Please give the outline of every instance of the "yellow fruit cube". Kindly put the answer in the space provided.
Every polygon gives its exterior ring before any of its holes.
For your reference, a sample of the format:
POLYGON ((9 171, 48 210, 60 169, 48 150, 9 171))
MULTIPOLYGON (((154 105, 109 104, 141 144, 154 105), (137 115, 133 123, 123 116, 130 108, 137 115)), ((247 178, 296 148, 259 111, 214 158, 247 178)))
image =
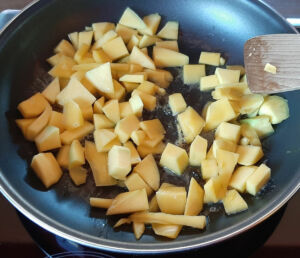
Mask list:
POLYGON ((158 32, 157 36, 162 38, 167 39, 177 40, 178 38, 178 33, 179 23, 175 21, 168 21, 162 29, 158 32))
POLYGON ((113 99, 106 102, 102 109, 102 110, 108 119, 109 119, 113 122, 116 123, 120 120, 120 116, 119 105, 118 100, 113 99))
POLYGON ((103 64, 108 62, 112 62, 112 61, 102 49, 96 49, 98 50, 93 50, 92 53, 93 58, 97 64, 98 63, 103 64))
POLYGON ((133 114, 133 111, 130 105, 129 101, 125 101, 127 102, 123 102, 119 103, 120 119, 121 117, 121 119, 133 114))
POLYGON ((99 129, 94 131, 94 138, 96 146, 98 152, 106 152, 110 150, 113 145, 120 145, 120 143, 117 135, 112 131, 108 129, 99 129))
POLYGON ((43 91, 42 93, 45 98, 50 102, 48 103, 54 104, 56 99, 56 97, 59 93, 60 92, 60 88, 59 79, 57 78, 55 78, 43 91))
POLYGON ((69 154, 69 169, 80 166, 84 164, 85 164, 84 149, 81 145, 79 141, 77 140, 73 140, 71 144, 69 154))
POLYGON ((234 124, 226 122, 222 122, 218 127, 215 134, 215 138, 218 139, 222 139, 234 142, 235 143, 237 143, 239 141, 241 133, 241 126, 234 124))
POLYGON ((18 127, 19 127, 23 134, 26 139, 26 131, 29 125, 33 123, 36 120, 33 118, 31 119, 16 119, 15 121, 18 127))
POLYGON ((240 166, 242 167, 238 167, 234 172, 230 180, 229 185, 231 187, 237 190, 242 193, 245 192, 246 188, 246 182, 248 178, 258 167, 256 166, 240 166))
POLYGON ((236 152, 237 154, 238 152, 239 156, 238 163, 241 165, 249 166, 254 164, 260 160, 264 155, 261 146, 243 145, 238 145, 236 152))
POLYGON ((277 70, 276 66, 273 65, 269 63, 267 63, 264 68, 264 71, 274 74, 276 74, 277 70))
POLYGON ((219 174, 226 174, 230 177, 234 169, 238 162, 239 156, 239 154, 232 152, 220 149, 217 149, 216 156, 216 158, 219 170, 219 174))
POLYGON ((192 142, 196 136, 200 134, 205 124, 205 122, 202 118, 191 106, 187 107, 185 111, 179 114, 177 118, 181 129, 183 133, 185 141, 188 143, 192 142))
POLYGON ((130 100, 129 98, 129 103, 133 113, 134 114, 139 117, 143 114, 142 113, 144 105, 141 98, 138 94, 131 96, 130 100))
POLYGON ((204 191, 202 188, 193 177, 192 177, 190 181, 187 199, 185 208, 184 215, 193 216, 197 216, 201 212, 203 208, 204 196, 204 191))
POLYGON ((121 180, 125 180, 125 179, 127 175, 131 170, 131 154, 129 149, 125 147, 121 146, 114 146, 109 150, 108 155, 108 169, 109 175, 110 175, 115 178, 121 180))
POLYGON ((213 89, 217 87, 220 83, 217 76, 215 75, 207 75, 209 76, 204 76, 200 78, 200 90, 203 91, 208 91, 213 89))
POLYGON ((248 206, 246 202, 245 201, 236 190, 231 190, 227 191, 225 198, 222 200, 226 214, 229 215, 238 213, 248 209, 248 206))
MULTIPOLYGON (((116 38, 117 36, 118 38, 118 34, 113 30, 110 30, 108 31, 101 37, 95 42, 92 48, 93 50, 97 50, 101 48, 106 43, 116 38)), ((108 57, 111 61, 111 58, 105 53, 108 57)))
POLYGON ((218 168, 217 161, 214 159, 204 159, 206 160, 202 160, 201 165, 201 170, 202 178, 205 180, 209 179, 218 175, 218 168))
POLYGON ((130 27, 132 28, 141 30, 146 29, 146 25, 144 22, 131 8, 127 7, 123 13, 119 21, 119 24, 126 25, 124 26, 130 27))
POLYGON ((148 80, 154 83, 163 88, 167 88, 173 80, 173 78, 172 74, 168 71, 157 69, 155 71, 150 69, 144 69, 144 72, 146 72, 148 77, 148 80))
POLYGON ((157 146, 151 147, 143 145, 139 145, 137 148, 137 150, 141 157, 143 158, 148 155, 151 154, 161 154, 165 148, 167 146, 162 142, 161 142, 156 145, 157 146))
POLYGON ((133 132, 139 129, 139 122, 138 118, 134 115, 130 115, 122 119, 117 123, 115 128, 115 132, 118 136, 121 142, 124 143, 130 139, 132 132, 133 132))
POLYGON ((247 178, 246 183, 246 190, 249 194, 254 195, 256 195, 265 184, 267 183, 271 176, 271 169, 267 166, 264 164, 262 164, 247 178))
POLYGON ((228 99, 220 99, 210 104, 207 110, 206 119, 206 123, 204 129, 206 131, 208 131, 214 129, 220 124, 223 122, 226 122, 231 120, 235 118, 236 114, 231 105, 228 99))
POLYGON ((48 104, 49 106, 49 104, 45 98, 41 93, 36 93, 31 97, 21 102, 17 107, 18 109, 21 113, 24 118, 32 118, 37 116, 41 114, 45 109, 48 104))
POLYGON ((94 32, 92 31, 81 31, 83 32, 79 32, 78 37, 78 48, 79 48, 84 44, 88 44, 86 45, 90 46, 92 41, 93 35, 94 32))
POLYGON ((132 141, 137 145, 143 144, 142 143, 146 137, 146 133, 142 130, 137 130, 132 132, 130 138, 131 136, 132 141))
POLYGON ((63 145, 59 150, 56 157, 58 163, 62 168, 67 169, 69 166, 69 157, 70 145, 63 145))
POLYGON ((121 37, 117 37, 117 38, 111 40, 103 44, 102 48, 109 58, 114 61, 115 60, 123 57, 129 54, 129 53, 123 40, 121 37))
POLYGON ((144 74, 126 74, 122 76, 119 80, 122 82, 140 83, 144 82, 146 79, 144 74))
POLYGON ((84 119, 81 110, 79 106, 75 101, 71 100, 68 101, 64 103, 63 114, 63 121, 65 129, 70 130, 77 128, 83 125, 84 121, 84 119))
POLYGON ((94 124, 95 128, 95 130, 100 129, 105 129, 114 128, 115 124, 110 120, 103 114, 94 114, 93 117, 94 124))
POLYGON ((153 56, 154 64, 158 67, 172 67, 183 66, 189 63, 189 58, 188 56, 178 52, 168 49, 164 48, 160 48, 155 46, 154 48, 153 46, 153 56))
POLYGON ((160 183, 160 175, 156 162, 151 154, 149 154, 139 163, 134 167, 133 172, 139 174, 139 175, 153 190, 157 191, 159 187, 160 183))
POLYGON ((208 143, 206 139, 198 135, 197 135, 193 141, 190 146, 189 155, 189 164, 193 166, 200 166, 202 161, 206 159, 207 145, 208 143))
POLYGON ((216 139, 213 141, 212 148, 213 156, 216 158, 217 149, 218 150, 220 149, 232 152, 235 152, 237 147, 236 143, 233 142, 228 140, 222 139, 216 139))
POLYGON ((186 198, 187 194, 185 188, 186 187, 172 186, 164 186, 164 183, 156 193, 157 202, 160 210, 165 213, 178 215, 182 215, 184 212, 186 204, 186 198))
POLYGON ((94 113, 102 114, 103 113, 102 109, 104 105, 105 101, 105 99, 106 98, 102 97, 100 98, 96 101, 95 101, 93 105, 93 109, 94 113))
POLYGON ((69 174, 73 182, 76 186, 78 186, 82 184, 86 183, 87 174, 88 170, 84 168, 79 166, 77 167, 76 167, 69 169, 69 174))
POLYGON ((73 68, 76 64, 76 62, 71 58, 63 55, 56 61, 58 61, 56 65, 48 72, 52 77, 66 78, 68 79, 74 73, 73 68))
POLYGON ((137 151, 134 145, 131 141, 127 141, 129 142, 124 143, 124 146, 128 148, 130 150, 131 156, 131 163, 132 165, 135 164, 139 163, 141 160, 141 159, 138 152, 137 151))
POLYGON ((45 186, 47 188, 48 188, 52 185, 58 182, 62 175, 62 171, 60 167, 52 153, 40 153, 36 155, 35 155, 32 160, 31 165, 32 168, 38 177, 42 182, 45 186))
POLYGON ((103 36, 106 32, 110 30, 114 30, 115 29, 115 25, 114 23, 106 22, 101 22, 97 23, 93 23, 92 25, 92 28, 94 32, 94 37, 95 41, 96 41, 103 36))
POLYGON ((73 140, 77 139, 79 140, 81 139, 90 133, 93 132, 94 128, 94 125, 86 121, 85 121, 83 125, 82 126, 72 130, 67 130, 60 134, 62 144, 71 144, 73 140))
POLYGON ((232 70, 240 70, 240 76, 243 76, 245 73, 245 68, 243 66, 239 65, 227 65, 226 68, 232 70))
POLYGON ((206 52, 202 51, 200 55, 199 62, 201 64, 206 64, 215 66, 219 66, 220 60, 220 53, 210 52, 206 52))
POLYGON ((145 132, 150 139, 156 139, 160 137, 166 133, 166 132, 162 124, 159 119, 151 119, 153 120, 148 120, 140 122, 140 126, 145 132))
POLYGON ((54 149, 61 147, 61 141, 59 132, 59 128, 58 128, 54 126, 48 126, 34 139, 37 148, 39 152, 42 152, 54 149))
POLYGON ((178 43, 176 40, 168 40, 166 41, 157 41, 155 44, 156 46, 160 48, 164 48, 169 49, 174 51, 179 52, 178 43))
POLYGON ((188 156, 185 150, 177 146, 170 143, 168 143, 161 156, 160 163, 160 165, 169 169, 173 172, 179 175, 181 175, 184 171, 187 166, 188 166, 189 160, 188 156))
POLYGON ((182 112, 186 109, 187 105, 181 93, 175 93, 169 96, 169 104, 173 115, 177 115, 177 114, 182 112))
POLYGON ((142 52, 138 47, 134 46, 130 55, 129 60, 130 63, 142 65, 140 66, 147 68, 154 70, 156 69, 155 65, 152 59, 147 55, 142 52))
POLYGON ((205 65, 198 64, 192 64, 188 65, 184 65, 183 69, 183 73, 184 83, 187 84, 193 84, 198 83, 200 82, 200 78, 206 76, 205 67, 205 65))
POLYGON ((148 209, 149 207, 147 194, 145 189, 142 189, 138 190, 121 193, 115 197, 111 205, 108 209, 106 213, 106 215, 111 215, 127 213, 131 213, 139 211, 144 211, 148 209))
POLYGON ((136 173, 133 173, 129 175, 124 182, 128 190, 131 191, 142 189, 144 188, 146 191, 148 196, 150 196, 151 195, 153 191, 151 187, 149 187, 145 181, 136 173))
POLYGON ((53 111, 52 110, 48 123, 48 125, 54 126, 59 128, 60 133, 62 133, 65 129, 64 121, 63 116, 63 114, 59 112, 53 111))
POLYGON ((138 31, 134 29, 128 27, 121 24, 117 24, 116 29, 117 30, 115 30, 118 35, 121 36, 125 44, 127 44, 133 35, 137 35, 138 33, 138 31))
POLYGON ((64 40, 61 40, 57 46, 55 47, 54 52, 57 53, 61 53, 67 56, 72 57, 74 56, 75 52, 75 50, 71 43, 66 40, 62 39, 64 40))
POLYGON ((155 36, 151 36, 146 34, 145 33, 141 39, 140 39, 138 47, 141 49, 148 49, 146 48, 153 45, 157 42, 162 41, 161 39, 155 36))
POLYGON ((115 185, 118 183, 117 182, 114 178, 109 175, 108 170, 108 162, 107 153, 102 152, 98 152, 94 143, 89 141, 85 141, 85 156, 91 168, 96 187, 97 186, 108 186, 115 185))
POLYGON ((216 69, 215 73, 219 80, 220 84, 224 84, 237 83, 239 82, 240 74, 240 70, 233 70, 220 68, 216 68, 216 69))
POLYGON ((153 111, 155 109, 156 105, 156 97, 153 96, 142 91, 140 91, 136 89, 132 92, 132 96, 137 95, 139 95, 143 103, 144 108, 150 111, 153 111))
POLYGON ((156 32, 160 23, 161 19, 161 16, 157 13, 153 13, 155 14, 146 15, 148 16, 143 17, 143 20, 146 25, 146 28, 143 29, 139 29, 139 32, 143 34, 153 35, 157 33, 156 32))

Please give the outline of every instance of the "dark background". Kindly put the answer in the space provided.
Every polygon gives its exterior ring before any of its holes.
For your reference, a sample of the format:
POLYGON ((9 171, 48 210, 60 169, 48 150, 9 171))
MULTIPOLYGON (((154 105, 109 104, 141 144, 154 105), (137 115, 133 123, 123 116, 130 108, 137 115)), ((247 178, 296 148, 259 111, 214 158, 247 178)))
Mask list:
MULTIPOLYGON (((278 227, 266 243, 253 257, 279 257, 284 254, 285 250, 287 255, 281 257, 300 257, 300 225, 299 221, 300 213, 300 193, 298 192, 289 202, 287 209, 278 227), (293 250, 294 254, 291 256, 290 250, 293 250)), ((8 203, 4 197, 0 193, 0 256, 9 249, 10 257, 41 257, 45 255, 38 249, 33 241, 23 227, 13 207, 8 203)), ((286 18, 300 18, 300 0, 264 0, 273 7, 286 18)), ((21 9, 32 1, 28 0, 0 0, 0 12, 6 9, 21 9)))

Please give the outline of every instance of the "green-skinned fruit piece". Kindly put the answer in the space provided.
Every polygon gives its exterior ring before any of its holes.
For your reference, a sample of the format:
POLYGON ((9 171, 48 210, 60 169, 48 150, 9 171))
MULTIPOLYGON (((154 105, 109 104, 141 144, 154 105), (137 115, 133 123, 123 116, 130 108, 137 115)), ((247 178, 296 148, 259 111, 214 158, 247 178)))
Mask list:
POLYGON ((240 123, 243 124, 247 124, 254 128, 259 138, 264 138, 274 133, 274 130, 271 124, 269 117, 264 115, 260 115, 262 116, 258 116, 251 118, 244 119, 240 120, 240 123))

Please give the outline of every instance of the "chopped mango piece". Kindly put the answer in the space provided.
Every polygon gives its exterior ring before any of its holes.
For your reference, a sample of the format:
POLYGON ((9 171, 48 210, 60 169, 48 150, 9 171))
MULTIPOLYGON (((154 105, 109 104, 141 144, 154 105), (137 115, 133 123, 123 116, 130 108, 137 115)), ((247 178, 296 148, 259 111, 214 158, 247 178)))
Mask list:
POLYGON ((106 152, 110 150, 112 146, 116 145, 120 145, 120 142, 117 135, 112 131, 108 129, 99 129, 94 131, 94 138, 96 146, 98 152, 106 152))
POLYGON ((203 91, 208 91, 213 89, 217 87, 220 83, 218 77, 215 75, 207 75, 209 76, 204 76, 200 78, 200 90, 203 91))
POLYGON ((200 78, 206 76, 205 67, 205 65, 198 64, 192 64, 188 65, 184 65, 183 69, 183 73, 184 83, 187 84, 191 84, 198 83, 200 82, 200 78))
POLYGON ((167 39, 177 40, 178 38, 178 33, 179 23, 175 21, 168 21, 162 29, 158 32, 157 36, 162 38, 167 39))
POLYGON ((110 120, 103 114, 94 114, 93 117, 94 124, 95 128, 95 130, 100 129, 105 129, 114 128, 115 124, 110 120))
POLYGON ((174 51, 179 52, 178 43, 176 40, 168 40, 166 41, 157 41, 155 44, 156 46, 160 48, 164 48, 169 49, 174 51))
POLYGON ((132 28, 141 30, 146 29, 146 25, 142 19, 131 9, 128 6, 123 13, 118 23, 132 28))
POLYGON ((113 201, 113 199, 100 198, 94 197, 90 197, 90 206, 92 207, 108 209, 111 205, 113 201))
POLYGON ((142 143, 146 137, 146 133, 142 130, 135 130, 137 131, 133 131, 131 134, 131 136, 130 136, 133 141, 137 146, 141 144, 142 144, 142 143))
POLYGON ((258 167, 254 166, 241 166, 236 169, 233 174, 230 181, 229 186, 237 190, 242 193, 245 192, 246 188, 246 182, 248 178, 258 167))
POLYGON ((151 147, 143 145, 139 145, 137 148, 137 150, 141 157, 143 158, 149 154, 161 154, 165 148, 167 146, 162 142, 161 142, 156 145, 157 146, 151 147))
POLYGON ((182 112, 186 109, 187 105, 181 93, 175 93, 169 96, 169 104, 173 115, 177 115, 178 113, 182 112))
POLYGON ((69 174, 73 182, 76 186, 78 186, 85 183, 86 182, 87 174, 87 169, 86 169, 82 167, 78 166, 79 167, 76 167, 69 169, 69 174))
POLYGON ((236 152, 237 154, 238 152, 239 156, 238 163, 241 165, 245 165, 247 166, 252 165, 259 161, 263 156, 264 154, 262 150, 261 146, 256 146, 248 145, 244 146, 242 145, 238 145, 236 152))
POLYGON ((59 150, 56 157, 58 163, 62 168, 67 169, 69 166, 69 159, 70 145, 63 145, 59 150))
POLYGON ((21 113, 24 118, 32 118, 37 116, 41 114, 45 109, 48 104, 48 103, 44 96, 40 93, 36 93, 31 97, 26 100, 25 100, 20 103, 19 104, 17 108, 21 113))
POLYGON ((123 57, 129 54, 129 53, 123 40, 121 37, 117 37, 117 38, 111 40, 103 44, 102 48, 109 58, 114 61, 115 60, 123 57))
POLYGON ((78 139, 79 140, 81 139, 90 133, 93 132, 94 128, 94 125, 86 121, 85 121, 83 125, 82 126, 72 130, 67 130, 60 134, 62 144, 71 144, 74 139, 78 139))
POLYGON ((58 128, 54 126, 48 126, 34 139, 35 141, 35 143, 39 152, 42 152, 54 149, 61 147, 61 141, 59 133, 59 128, 58 128))
POLYGON ((269 63, 267 63, 264 68, 264 71, 274 74, 278 73, 277 72, 277 67, 269 63))
POLYGON ((57 78, 55 78, 43 91, 42 93, 45 98, 50 102, 48 103, 54 104, 56 99, 56 97, 59 93, 60 92, 60 88, 59 79, 57 78))
POLYGON ((148 197, 149 196, 151 195, 153 191, 151 187, 140 177, 138 173, 133 173, 129 175, 124 182, 128 190, 131 191, 142 189, 145 189, 147 193, 148 197))
POLYGON ((139 117, 142 115, 144 105, 142 100, 140 96, 137 94, 130 97, 129 102, 132 112, 139 117))
POLYGON ((95 41, 96 41, 103 36, 106 32, 110 30, 114 30, 115 29, 115 25, 114 23, 106 22, 101 22, 97 23, 93 23, 92 25, 92 28, 94 32, 94 37, 95 41))
POLYGON ((85 164, 84 149, 81 145, 79 141, 77 140, 73 140, 70 147, 69 156, 69 169, 80 166, 85 164))
POLYGON ((29 119, 16 119, 15 121, 18 127, 19 127, 23 134, 26 139, 26 131, 29 125, 33 123, 36 120, 33 118, 29 119))
POLYGON ((116 33, 120 36, 121 36, 125 44, 127 44, 133 35, 137 35, 138 33, 138 31, 134 29, 128 27, 121 24, 117 24, 116 29, 116 33))
POLYGON ((102 110, 108 119, 109 118, 112 122, 116 123, 120 120, 120 116, 119 105, 118 100, 113 99, 106 102, 102 109, 102 110))
POLYGON ((268 181, 271 175, 271 169, 267 166, 264 164, 262 164, 247 178, 246 183, 246 191, 252 195, 256 195, 260 190, 268 181))
POLYGON ((195 216, 199 214, 201 212, 203 208, 204 196, 204 191, 202 188, 193 177, 192 177, 190 181, 187 199, 185 208, 184 215, 195 216))
POLYGON ((218 139, 222 139, 231 141, 235 143, 236 143, 239 141, 241 133, 241 126, 234 124, 226 122, 222 122, 218 127, 215 134, 215 138, 218 139))
POLYGON ((67 56, 72 57, 74 56, 75 52, 75 50, 71 43, 66 40, 62 39, 64 40, 61 40, 57 46, 55 47, 54 52, 57 53, 61 53, 67 56))
POLYGON ((143 67, 148 68, 154 70, 155 70, 155 65, 152 59, 147 55, 142 52, 138 47, 134 46, 130 55, 129 59, 130 63, 138 64, 142 66, 143 67))
POLYGON ((139 129, 139 122, 138 118, 134 115, 130 115, 126 117, 117 122, 115 129, 115 132, 118 136, 121 142, 124 143, 130 139, 132 133, 137 130, 139 129))
POLYGON ((108 169, 109 175, 110 175, 115 178, 121 180, 125 180, 125 179, 127 175, 131 170, 131 155, 130 151, 127 147, 121 146, 117 146, 115 145, 109 150, 108 155, 108 169))
POLYGON ((188 56, 183 54, 169 49, 157 47, 155 47, 157 46, 153 47, 153 58, 154 62, 157 67, 172 67, 183 66, 189 63, 189 58, 188 56))
POLYGON ((206 156, 207 148, 208 143, 206 139, 198 135, 197 135, 193 141, 190 146, 189 155, 189 161, 190 165, 195 166, 200 166, 202 161, 205 160, 206 156))
POLYGON ((79 106, 75 101, 71 100, 68 101, 64 103, 63 114, 63 121, 65 129, 70 130, 77 128, 83 125, 84 121, 84 119, 81 110, 79 106))
POLYGON ((206 52, 202 51, 200 55, 199 62, 201 64, 206 64, 215 66, 219 66, 220 60, 220 53, 210 52, 206 52))
POLYGON ((201 162, 201 170, 202 178, 205 180, 209 179, 218 175, 218 168, 217 161, 214 159, 206 159, 201 162))
POLYGON ((133 229, 133 231, 135 236, 137 240, 140 239, 145 230, 145 224, 143 223, 138 222, 134 222, 132 223, 133 229))
POLYGON ((229 215, 244 211, 248 209, 248 206, 246 202, 245 201, 236 190, 231 190, 227 191, 225 198, 222 200, 226 214, 229 215))
POLYGON ((134 145, 131 141, 127 141, 129 142, 124 143, 124 146, 128 148, 130 150, 131 156, 131 164, 133 165, 138 163, 142 160, 141 159, 138 152, 137 151, 134 145))
POLYGON ((139 29, 139 33, 140 32, 143 34, 153 35, 155 34, 157 30, 161 20, 161 16, 157 13, 153 13, 155 14, 146 15, 148 16, 143 17, 143 20, 146 25, 146 28, 142 29, 139 29))
POLYGON ((240 70, 233 70, 220 68, 216 68, 216 69, 215 73, 218 78, 219 82, 222 84, 237 83, 239 82, 240 74, 240 70))
POLYGON ((94 113, 102 114, 103 113, 102 109, 104 105, 105 101, 105 99, 106 98, 102 97, 100 98, 96 101, 95 101, 93 105, 93 109, 94 113))

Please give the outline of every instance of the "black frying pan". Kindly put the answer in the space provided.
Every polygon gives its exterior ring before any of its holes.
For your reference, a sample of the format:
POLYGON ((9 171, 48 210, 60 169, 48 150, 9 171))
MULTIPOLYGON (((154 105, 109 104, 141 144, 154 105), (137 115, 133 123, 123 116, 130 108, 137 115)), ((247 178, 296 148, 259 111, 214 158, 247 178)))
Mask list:
MULTIPOLYGON (((51 55, 54 47, 67 33, 80 30, 93 22, 104 21, 117 22, 125 7, 130 6, 142 16, 150 13, 159 12, 163 17, 162 25, 166 20, 177 20, 180 24, 180 32, 179 43, 181 52, 190 55, 190 63, 197 63, 201 50, 219 51, 228 59, 230 64, 243 64, 243 45, 246 40, 257 35, 272 33, 296 33, 281 16, 259 1, 189 0, 154 0, 150 1, 126 0, 42 0, 33 4, 21 13, 0 35, 0 104, 1 110, 0 137, 1 141, 0 150, 0 190, 16 208, 29 218, 49 231, 82 244, 110 251, 134 253, 157 253, 192 249, 212 244, 240 233, 264 220, 282 206, 299 189, 300 169, 299 157, 300 149, 300 141, 299 137, 300 121, 298 114, 300 107, 300 92, 285 93, 281 95, 289 100, 290 118, 276 127, 276 133, 263 142, 267 160, 272 169, 272 179, 266 190, 257 197, 245 196, 250 210, 233 216, 225 216, 221 206, 215 206, 213 210, 207 205, 205 212, 209 218, 209 223, 204 231, 184 229, 177 240, 171 241, 154 236, 149 228, 139 242, 135 240, 130 228, 115 231, 111 228, 117 217, 107 218, 103 211, 89 208, 88 196, 104 196, 113 189, 96 188, 90 176, 86 185, 78 188, 73 185, 66 174, 59 183, 47 191, 29 168, 30 159, 36 152, 34 145, 25 141, 13 121, 21 115, 15 110, 18 103, 42 88, 48 82, 47 71, 49 67, 45 59, 51 55)), ((182 84, 177 70, 171 70, 177 78, 167 91, 171 92, 182 91, 188 103, 200 111, 209 98, 209 93, 205 94, 182 84)), ((157 114, 165 124, 174 125, 174 121, 158 110, 157 114)), ((183 179, 173 178, 169 179, 184 185, 193 171, 189 171, 183 179)), ((169 140, 175 135, 170 125, 169 140)))

